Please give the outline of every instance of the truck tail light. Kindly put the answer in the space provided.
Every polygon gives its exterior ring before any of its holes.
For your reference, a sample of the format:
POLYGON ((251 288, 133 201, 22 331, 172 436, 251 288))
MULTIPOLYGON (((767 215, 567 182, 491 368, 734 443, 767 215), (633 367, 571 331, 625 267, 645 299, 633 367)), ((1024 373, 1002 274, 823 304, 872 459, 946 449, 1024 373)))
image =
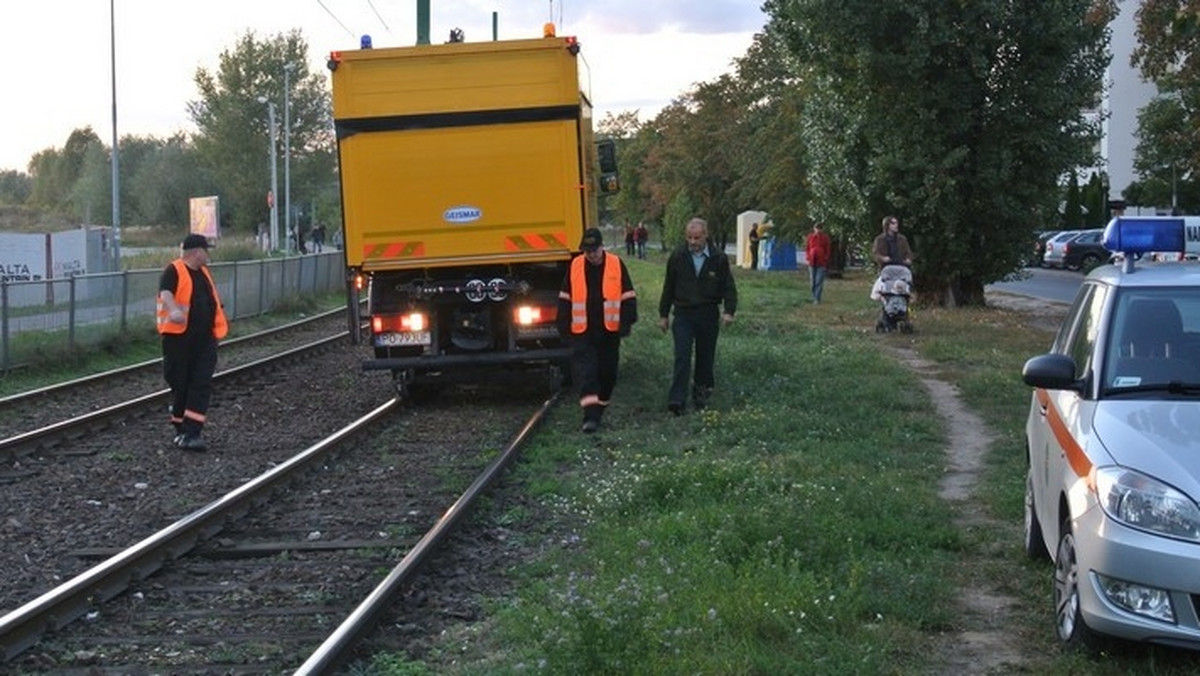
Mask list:
POLYGON ((550 306, 522 305, 513 308, 513 322, 519 326, 529 326, 554 322, 557 315, 557 306, 550 306))
POLYGON ((419 311, 400 315, 377 315, 372 318, 372 333, 415 332, 427 330, 428 322, 427 316, 419 311))

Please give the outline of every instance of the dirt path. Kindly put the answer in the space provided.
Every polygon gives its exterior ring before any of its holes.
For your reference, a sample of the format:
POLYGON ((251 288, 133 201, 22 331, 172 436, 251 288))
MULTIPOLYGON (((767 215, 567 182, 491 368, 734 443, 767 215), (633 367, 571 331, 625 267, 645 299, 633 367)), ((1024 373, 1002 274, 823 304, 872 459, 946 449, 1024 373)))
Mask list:
MULTIPOLYGON (((1012 609, 1018 601, 986 574, 977 574, 985 565, 970 559, 983 553, 967 551, 962 578, 968 580, 958 591, 959 616, 955 631, 945 634, 938 646, 944 661, 943 674, 995 674, 1028 673, 1033 666, 1031 657, 1022 651, 1023 640, 1013 624, 1012 609)), ((940 495, 955 506, 955 525, 964 530, 986 530, 1007 527, 989 514, 974 494, 985 467, 985 457, 993 440, 984 422, 964 405, 955 386, 937 378, 936 365, 923 359, 910 349, 897 347, 892 350, 899 361, 918 375, 947 426, 946 471, 940 482, 940 495)), ((988 294, 989 304, 1024 312, 1031 328, 1054 332, 1066 311, 1066 305, 1004 293, 988 294)))
MULTIPOLYGON (((898 347, 892 349, 899 360, 918 375, 948 428, 945 472, 940 482, 939 495, 954 504, 957 513, 955 524, 963 529, 985 529, 999 525, 974 498, 974 491, 984 467, 984 459, 993 438, 987 434, 984 422, 962 404, 956 387, 935 377, 934 364, 922 359, 913 351, 898 347)), ((971 575, 971 585, 958 591, 959 616, 956 631, 946 634, 940 643, 945 665, 942 674, 1004 674, 1025 671, 1030 665, 1020 650, 1021 639, 1013 629, 1010 609, 1017 601, 987 579, 971 575)), ((963 564, 970 569, 979 568, 967 560, 963 564)))

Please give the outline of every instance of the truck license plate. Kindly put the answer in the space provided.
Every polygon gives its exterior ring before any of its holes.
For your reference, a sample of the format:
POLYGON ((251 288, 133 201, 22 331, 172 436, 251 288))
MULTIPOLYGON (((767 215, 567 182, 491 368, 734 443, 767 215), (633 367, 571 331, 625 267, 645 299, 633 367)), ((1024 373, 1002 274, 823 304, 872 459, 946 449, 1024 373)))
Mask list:
POLYGON ((426 331, 417 331, 413 332, 395 332, 378 334, 375 340, 377 346, 385 347, 390 346, 421 345, 429 345, 431 342, 430 332, 426 331))

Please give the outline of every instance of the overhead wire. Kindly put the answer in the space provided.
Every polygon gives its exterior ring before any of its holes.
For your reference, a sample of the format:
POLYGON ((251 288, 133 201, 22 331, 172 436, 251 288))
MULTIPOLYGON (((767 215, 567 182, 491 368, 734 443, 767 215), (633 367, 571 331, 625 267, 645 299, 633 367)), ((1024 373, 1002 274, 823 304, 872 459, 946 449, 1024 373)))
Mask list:
POLYGON ((316 0, 317 4, 336 22, 353 38, 359 37, 347 27, 337 16, 333 11, 328 8, 322 0, 316 0))
POLYGON ((367 0, 367 3, 370 8, 384 28, 387 33, 391 34, 391 30, 390 28, 379 13, 374 4, 373 0, 367 0))

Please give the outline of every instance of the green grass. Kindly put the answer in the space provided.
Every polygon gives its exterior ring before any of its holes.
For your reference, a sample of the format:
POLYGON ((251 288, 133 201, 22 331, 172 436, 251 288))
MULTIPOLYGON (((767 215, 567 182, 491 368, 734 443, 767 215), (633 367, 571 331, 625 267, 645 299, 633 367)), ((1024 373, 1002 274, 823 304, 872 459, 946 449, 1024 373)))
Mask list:
POLYGON ((488 620, 449 632, 427 661, 435 673, 670 674, 940 674, 939 642, 959 628, 958 588, 982 579, 1016 599, 1013 627, 1032 660, 1029 673, 1191 674, 1200 663, 1189 653, 1158 648, 1122 647, 1097 655, 1062 654, 1052 636, 1049 564, 1028 562, 1022 553, 1023 429, 1030 393, 1018 374, 1025 359, 1046 349, 1052 336, 1045 329, 1031 329, 1021 314, 1001 309, 914 309, 915 335, 875 335, 878 305, 867 298, 872 275, 853 271, 828 282, 823 305, 808 304, 807 276, 794 272, 737 272, 741 303, 736 323, 720 334, 716 390, 709 410, 676 418, 665 412, 672 342, 655 327, 663 262, 656 251, 648 261, 627 261, 637 287, 642 321, 623 345, 620 381, 600 434, 578 432, 580 413, 567 396, 515 470, 513 479, 542 506, 514 526, 512 511, 494 512, 492 518, 556 544, 542 559, 514 571, 512 593, 491 600, 488 620), (905 347, 933 364, 931 376, 955 384, 967 406, 984 420, 993 441, 976 496, 1000 528, 957 528, 953 506, 937 496, 946 463, 944 425, 917 375, 898 362, 888 347, 905 347))

